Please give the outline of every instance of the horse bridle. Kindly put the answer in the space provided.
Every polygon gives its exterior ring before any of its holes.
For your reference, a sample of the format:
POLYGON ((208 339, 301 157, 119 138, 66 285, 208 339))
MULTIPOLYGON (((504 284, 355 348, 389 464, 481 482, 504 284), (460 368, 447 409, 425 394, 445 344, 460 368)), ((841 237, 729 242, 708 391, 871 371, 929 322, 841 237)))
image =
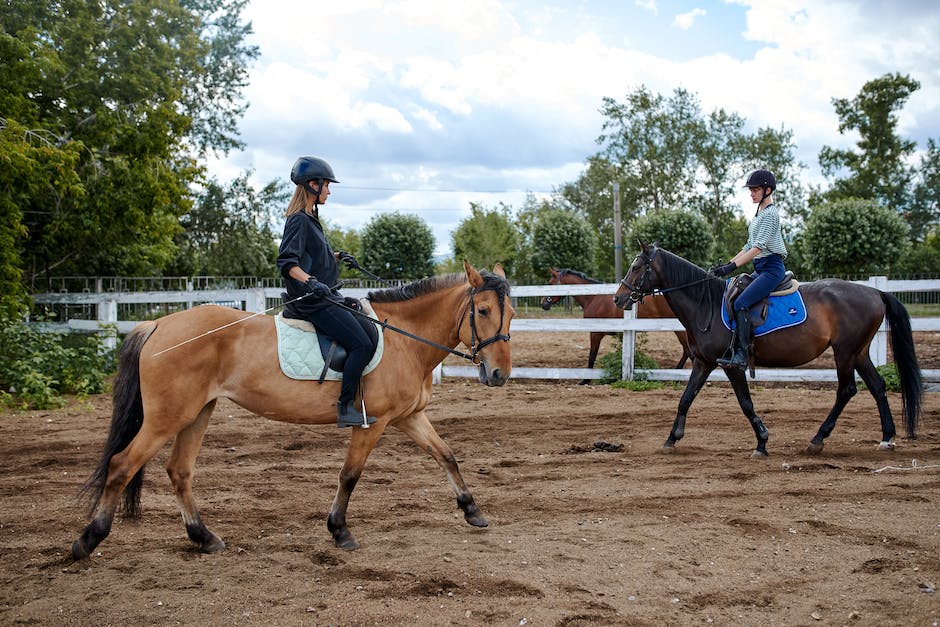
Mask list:
MULTIPOLYGON (((619 283, 625 288, 629 290, 629 297, 632 303, 641 303, 644 297, 663 292, 662 290, 652 289, 645 291, 642 288, 643 284, 648 280, 652 273, 652 263, 659 249, 655 247, 651 255, 646 256, 644 271, 639 281, 638 285, 634 286, 627 281, 627 274, 619 283)), ((634 263, 646 254, 642 252, 635 258, 634 263)))
MULTIPOLYGON (((478 291, 476 288, 471 288, 470 295, 464 315, 461 316, 461 320, 458 325, 457 332, 458 338, 467 309, 469 310, 469 320, 471 335, 471 354, 469 355, 449 348, 450 352, 468 359, 475 365, 481 365, 477 358, 481 350, 487 346, 498 341, 510 341, 510 335, 497 332, 495 335, 485 340, 478 341, 478 332, 476 326, 474 296, 480 292, 490 290, 495 292, 496 290, 492 288, 487 288, 478 291)), ((505 301, 504 296, 499 295, 500 321, 498 331, 502 329, 504 319, 505 301)))

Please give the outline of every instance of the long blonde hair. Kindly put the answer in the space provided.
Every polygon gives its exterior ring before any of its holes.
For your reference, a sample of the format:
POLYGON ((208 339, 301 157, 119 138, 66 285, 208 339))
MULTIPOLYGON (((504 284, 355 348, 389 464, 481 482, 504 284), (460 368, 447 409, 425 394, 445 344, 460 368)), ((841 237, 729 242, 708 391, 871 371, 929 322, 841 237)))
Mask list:
POLYGON ((308 209, 308 193, 303 185, 297 185, 286 211, 285 216, 289 217, 304 210, 310 216, 316 217, 316 212, 312 207, 308 209))

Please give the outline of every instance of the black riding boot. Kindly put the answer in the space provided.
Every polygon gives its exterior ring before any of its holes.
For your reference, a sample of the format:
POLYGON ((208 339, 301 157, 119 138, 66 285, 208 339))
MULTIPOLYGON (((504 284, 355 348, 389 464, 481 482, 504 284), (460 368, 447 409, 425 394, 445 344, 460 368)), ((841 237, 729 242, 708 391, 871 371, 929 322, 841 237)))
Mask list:
POLYGON ((735 310, 734 315, 736 327, 733 340, 733 345, 729 348, 729 352, 734 352, 730 360, 725 357, 717 359, 717 363, 721 366, 726 368, 731 367, 745 370, 748 365, 748 351, 751 339, 751 322, 750 313, 746 310, 735 310))
POLYGON ((377 420, 373 417, 364 415, 356 406, 355 401, 350 401, 346 402, 338 402, 337 426, 340 428, 349 427, 360 427, 367 428, 377 420))

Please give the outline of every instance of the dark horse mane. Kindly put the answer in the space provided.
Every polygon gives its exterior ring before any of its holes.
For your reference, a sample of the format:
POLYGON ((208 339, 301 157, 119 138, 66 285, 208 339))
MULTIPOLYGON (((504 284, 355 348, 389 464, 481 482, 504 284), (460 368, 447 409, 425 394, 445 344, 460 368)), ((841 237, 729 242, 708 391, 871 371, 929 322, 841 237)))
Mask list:
MULTIPOLYGON (((399 287, 390 288, 369 292, 368 298, 371 302, 386 303, 406 301, 466 282, 466 273, 452 273, 421 279, 399 287)), ((484 280, 484 284, 479 291, 491 289, 497 293, 501 300, 509 295, 510 287, 508 281, 503 277, 482 269, 480 273, 484 280)))
POLYGON ((688 292, 692 298, 701 301, 710 294, 716 295, 720 298, 725 288, 725 281, 716 277, 711 281, 703 281, 710 276, 708 272, 695 264, 673 253, 654 244, 654 248, 663 258, 662 270, 664 275, 664 283, 668 286, 686 286, 683 290, 688 292))
POLYGON ((587 276, 584 272, 572 269, 566 268, 558 269, 558 274, 561 275, 571 274, 591 283, 600 284, 604 282, 587 276))

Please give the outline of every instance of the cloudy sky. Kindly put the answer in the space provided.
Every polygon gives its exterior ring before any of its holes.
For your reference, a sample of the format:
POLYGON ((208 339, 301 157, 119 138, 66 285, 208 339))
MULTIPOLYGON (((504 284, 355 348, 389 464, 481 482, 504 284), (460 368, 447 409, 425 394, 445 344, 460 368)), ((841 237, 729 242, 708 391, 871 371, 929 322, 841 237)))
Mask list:
POLYGON ((602 120, 599 109, 605 96, 622 101, 640 85, 667 96, 678 86, 698 95, 705 113, 720 107, 746 117, 750 131, 767 126, 793 130, 807 182, 819 179, 817 155, 823 145, 849 147, 857 138, 839 135, 831 98, 853 98, 867 81, 893 71, 909 75, 922 84, 900 115, 900 132, 924 145, 928 137, 940 138, 940 4, 934 0, 340 0, 252 0, 243 17, 251 22, 261 57, 252 69, 245 95, 250 105, 240 127, 246 149, 210 163, 210 170, 225 181, 250 168, 258 185, 287 176, 296 157, 309 153, 327 158, 340 180, 322 214, 336 226, 359 229, 377 212, 395 211, 418 215, 434 230, 437 254, 449 251, 451 230, 469 213, 469 203, 521 205, 527 192, 546 196, 559 184, 577 179, 588 156, 597 152, 602 120))

